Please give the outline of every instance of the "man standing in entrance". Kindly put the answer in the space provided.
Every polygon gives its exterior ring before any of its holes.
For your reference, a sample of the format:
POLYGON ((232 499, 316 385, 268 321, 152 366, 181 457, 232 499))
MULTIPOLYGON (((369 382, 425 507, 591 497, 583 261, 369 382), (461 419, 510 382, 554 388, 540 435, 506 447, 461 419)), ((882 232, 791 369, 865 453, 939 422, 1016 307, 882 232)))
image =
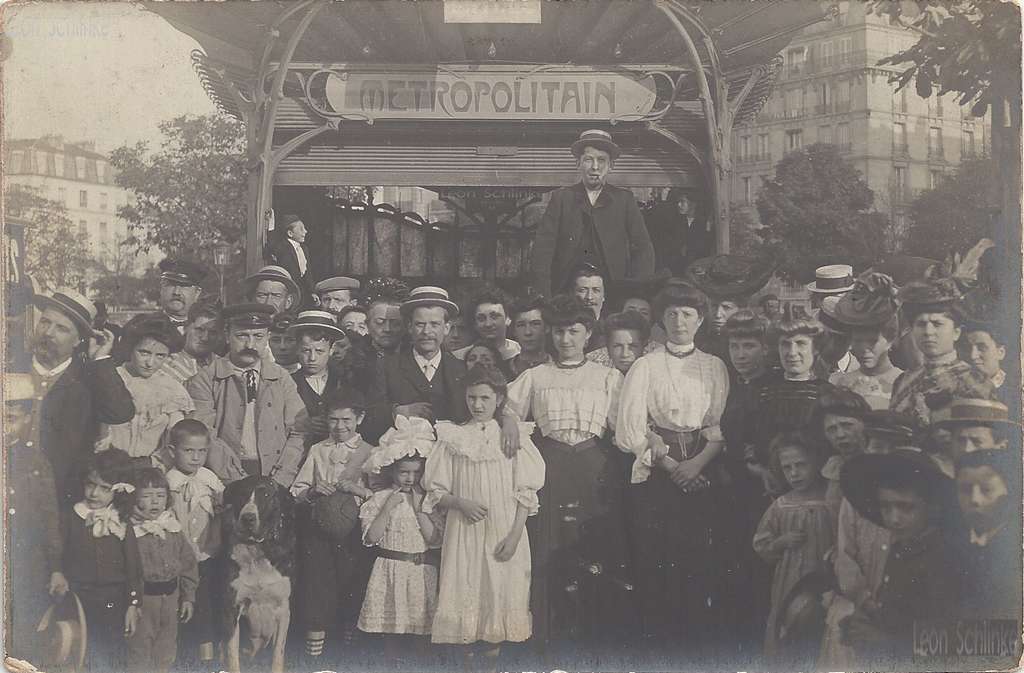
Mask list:
POLYGON ((567 289, 568 272, 583 263, 589 263, 606 270, 612 284, 624 279, 643 280, 652 277, 654 269, 654 251, 641 213, 631 192, 605 183, 621 150, 608 133, 600 130, 584 131, 571 148, 576 159, 580 182, 554 192, 538 229, 533 249, 533 289, 544 296, 567 289))

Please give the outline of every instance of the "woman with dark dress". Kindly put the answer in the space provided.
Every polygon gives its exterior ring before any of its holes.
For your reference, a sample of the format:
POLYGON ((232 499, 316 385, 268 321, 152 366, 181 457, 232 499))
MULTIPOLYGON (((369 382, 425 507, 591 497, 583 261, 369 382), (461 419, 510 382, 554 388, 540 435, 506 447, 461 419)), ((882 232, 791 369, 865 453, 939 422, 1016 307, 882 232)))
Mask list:
POLYGON ((537 425, 534 441, 546 463, 546 484, 539 492, 540 507, 538 515, 529 519, 528 529, 533 557, 531 601, 535 640, 552 663, 588 671, 635 654, 630 648, 630 631, 637 625, 629 567, 622 498, 625 475, 621 458, 606 437, 616 418, 622 376, 618 370, 586 360, 583 348, 594 332, 595 313, 575 296, 558 296, 544 309, 544 320, 549 329, 556 352, 555 360, 526 370, 508 387, 508 407, 523 419, 531 418, 537 425))
POLYGON ((724 562, 720 538, 725 523, 722 519, 726 497, 722 484, 719 457, 724 445, 719 422, 729 393, 729 376, 723 361, 696 348, 692 340, 705 316, 707 298, 701 291, 685 285, 667 285, 654 300, 654 315, 660 319, 668 338, 664 349, 643 356, 631 367, 624 383, 616 429, 616 444, 634 457, 629 494, 637 583, 646 649, 675 661, 681 656, 697 664, 721 657, 714 645, 725 637, 721 607, 724 562), (653 422, 656 441, 649 432, 649 422, 653 422))

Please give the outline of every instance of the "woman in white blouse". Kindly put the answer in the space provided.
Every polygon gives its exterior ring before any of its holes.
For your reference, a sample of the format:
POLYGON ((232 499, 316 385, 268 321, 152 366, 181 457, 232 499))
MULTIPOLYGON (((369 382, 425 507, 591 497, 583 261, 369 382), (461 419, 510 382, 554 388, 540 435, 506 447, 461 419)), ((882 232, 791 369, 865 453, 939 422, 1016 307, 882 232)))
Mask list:
POLYGON ((730 385, 725 364, 720 359, 696 349, 692 341, 705 316, 707 298, 701 291, 684 284, 669 284, 654 299, 654 314, 666 330, 666 347, 637 359, 625 379, 616 427, 616 444, 634 457, 629 494, 631 533, 635 546, 634 561, 645 638, 651 650, 674 658, 717 654, 709 649, 722 634, 719 600, 722 577, 716 518, 721 518, 719 478, 714 460, 725 445, 719 425, 730 385), (649 441, 651 428, 661 441, 649 441))
POLYGON ((546 463, 546 483, 539 493, 539 514, 527 521, 533 560, 531 608, 534 620, 534 637, 559 667, 574 667, 581 670, 597 670, 598 663, 608 666, 611 649, 619 651, 638 621, 630 577, 622 498, 626 479, 621 456, 604 436, 615 421, 622 376, 618 370, 586 360, 584 349, 594 330, 595 314, 576 297, 565 295, 553 298, 543 315, 556 351, 555 360, 526 370, 509 386, 507 406, 524 420, 530 416, 538 428, 533 439, 546 463))

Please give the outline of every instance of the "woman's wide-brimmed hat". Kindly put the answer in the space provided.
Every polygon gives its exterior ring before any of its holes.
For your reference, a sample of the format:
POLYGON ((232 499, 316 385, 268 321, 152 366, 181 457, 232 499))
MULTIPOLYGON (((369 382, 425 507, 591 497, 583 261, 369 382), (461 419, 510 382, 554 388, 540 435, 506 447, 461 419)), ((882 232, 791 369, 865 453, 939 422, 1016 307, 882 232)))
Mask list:
POLYGON ((915 314, 946 311, 961 304, 962 294, 959 287, 951 277, 916 281, 911 281, 900 289, 898 295, 902 310, 908 314, 915 314))
POLYGON ((621 149, 613 140, 611 135, 605 131, 596 129, 591 129, 581 133, 578 139, 571 146, 571 150, 574 156, 578 158, 582 155, 585 147, 590 146, 607 152, 610 156, 613 161, 620 155, 621 149))
POLYGON ((93 334, 93 325, 97 312, 96 306, 84 296, 70 288, 60 288, 49 295, 43 294, 36 294, 33 301, 37 307, 44 310, 50 308, 58 310, 72 321, 78 330, 81 338, 85 338, 93 334))
POLYGON ((819 319, 830 328, 840 332, 858 328, 880 328, 889 324, 897 315, 896 290, 888 276, 876 273, 862 275, 857 279, 849 292, 839 296, 827 296, 822 302, 819 319))
POLYGON ((299 313, 286 329, 294 334, 303 329, 309 329, 314 328, 324 330, 336 338, 343 338, 346 336, 344 331, 337 325, 335 314, 321 310, 306 310, 299 313))
POLYGON ((78 596, 73 592, 68 592, 61 601, 48 607, 36 629, 39 639, 41 656, 47 665, 58 668, 70 665, 79 670, 83 669, 88 642, 87 625, 84 609, 78 596))
POLYGON ((958 507, 953 480, 944 473, 936 462, 923 452, 910 448, 899 448, 885 454, 863 454, 852 457, 845 462, 840 473, 840 484, 843 496, 848 500, 858 513, 880 526, 885 526, 878 503, 878 492, 880 485, 886 483, 886 477, 918 484, 924 497, 940 509, 940 521, 954 522, 958 517, 958 507))
POLYGON ((408 317, 414 308, 437 306, 447 309, 449 320, 459 315, 459 307, 455 302, 451 301, 448 292, 444 288, 433 286, 419 286, 410 292, 406 300, 402 302, 400 309, 403 316, 408 317))
POLYGON ((777 260, 771 256, 753 257, 726 254, 702 258, 691 263, 685 274, 685 279, 713 299, 723 299, 749 297, 765 286, 778 266, 777 260))

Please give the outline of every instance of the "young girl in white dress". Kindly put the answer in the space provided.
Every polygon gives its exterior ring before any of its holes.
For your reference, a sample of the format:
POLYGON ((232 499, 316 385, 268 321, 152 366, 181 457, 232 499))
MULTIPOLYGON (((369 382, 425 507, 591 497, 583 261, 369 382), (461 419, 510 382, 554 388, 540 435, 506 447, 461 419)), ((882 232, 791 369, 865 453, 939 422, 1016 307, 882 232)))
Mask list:
MULTIPOLYGON (((432 629, 432 642, 465 645, 483 642, 482 655, 494 664, 502 642, 523 642, 532 633, 529 603, 531 564, 529 540, 525 532, 526 519, 539 511, 538 491, 544 484, 545 465, 539 451, 530 439, 532 424, 520 423, 521 447, 512 459, 502 452, 500 427, 496 421, 506 397, 507 382, 499 370, 477 365, 471 369, 464 380, 466 403, 472 419, 460 426, 444 420, 436 425, 438 440, 426 464, 423 485, 425 492, 424 511, 448 510, 442 552, 439 598, 432 629)), ((466 657, 472 657, 480 647, 467 650, 466 657)))
MULTIPOLYGON (((421 636, 429 635, 436 605, 440 539, 444 521, 423 512, 424 492, 420 484, 425 459, 430 453, 434 443, 434 431, 427 419, 398 416, 394 427, 381 437, 379 449, 364 464, 364 471, 385 476, 391 484, 374 494, 361 506, 360 513, 364 545, 376 548, 377 554, 357 625, 361 632, 421 636)), ((409 648, 408 637, 385 639, 385 658, 392 659, 409 648)))

